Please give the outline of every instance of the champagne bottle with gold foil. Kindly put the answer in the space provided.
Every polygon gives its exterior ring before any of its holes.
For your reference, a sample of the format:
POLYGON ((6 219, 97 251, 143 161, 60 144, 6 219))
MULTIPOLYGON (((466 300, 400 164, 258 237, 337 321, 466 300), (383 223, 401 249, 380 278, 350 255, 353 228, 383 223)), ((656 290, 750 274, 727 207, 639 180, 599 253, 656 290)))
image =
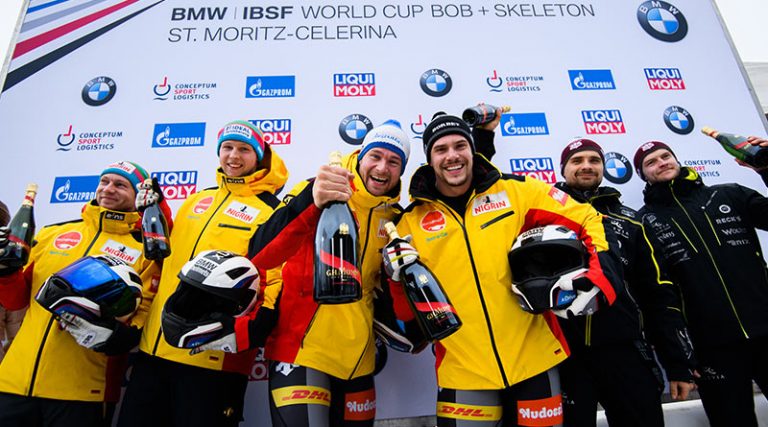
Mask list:
POLYGON ((718 131, 710 127, 703 127, 701 132, 717 140, 723 148, 734 157, 756 168, 763 168, 768 166, 768 148, 753 145, 747 142, 747 137, 735 134, 727 133, 718 131))
MULTIPOLYGON (((496 117, 496 112, 499 107, 488 104, 482 104, 465 109, 462 115, 462 119, 470 126, 478 126, 493 121, 496 117)), ((510 111, 512 107, 506 106, 501 106, 502 114, 510 111)))
MULTIPOLYGON (((320 304, 338 304, 354 302, 362 297, 361 277, 359 265, 358 245, 359 237, 356 219, 346 202, 332 202, 323 208, 317 227, 315 238, 314 277, 314 300, 320 304)), ((330 155, 330 165, 341 166, 341 152, 335 151, 330 155)))
MULTIPOLYGON (((169 256, 171 251, 167 221, 157 202, 145 206, 142 210, 142 223, 143 251, 145 258, 152 260, 161 260, 169 256)), ((153 179, 149 178, 144 183, 151 183, 153 179)))
MULTIPOLYGON (((461 327, 462 323, 459 317, 437 278, 419 259, 415 262, 403 267, 400 273, 409 304, 425 337, 430 341, 443 339, 454 333, 461 327)), ((387 222, 384 227, 391 240, 400 238, 393 222, 387 222)))
POLYGON ((37 184, 32 183, 27 186, 25 196, 21 206, 8 225, 9 230, 8 241, 3 253, 0 257, 0 275, 12 273, 25 265, 29 257, 30 250, 35 231, 34 210, 34 203, 38 188, 37 184))

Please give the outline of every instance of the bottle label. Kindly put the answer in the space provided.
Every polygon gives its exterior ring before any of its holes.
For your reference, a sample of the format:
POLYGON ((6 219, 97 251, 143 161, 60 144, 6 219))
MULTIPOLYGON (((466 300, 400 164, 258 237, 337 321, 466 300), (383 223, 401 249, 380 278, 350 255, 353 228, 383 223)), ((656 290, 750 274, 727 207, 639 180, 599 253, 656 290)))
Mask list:
POLYGON ((324 274, 335 281, 342 280, 342 281, 333 284, 349 284, 348 281, 343 280, 345 277, 349 278, 358 283, 361 283, 361 275, 359 269, 354 265, 340 258, 334 256, 327 252, 323 251, 320 255, 320 261, 325 265, 329 267, 324 274))
POLYGON ((12 234, 8 234, 8 241, 18 246, 22 247, 25 252, 29 251, 30 247, 25 241, 12 234))
POLYGON ((143 235, 145 239, 153 239, 158 240, 163 242, 167 242, 167 238, 164 235, 156 233, 145 231, 143 235))

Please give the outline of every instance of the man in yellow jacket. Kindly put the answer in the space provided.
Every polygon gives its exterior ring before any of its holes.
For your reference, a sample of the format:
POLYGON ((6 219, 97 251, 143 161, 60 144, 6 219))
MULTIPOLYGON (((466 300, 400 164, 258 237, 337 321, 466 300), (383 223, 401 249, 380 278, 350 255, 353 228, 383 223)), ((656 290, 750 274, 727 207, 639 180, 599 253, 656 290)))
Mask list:
MULTIPOLYGON (((422 135, 428 164, 419 168, 411 179, 410 194, 414 200, 397 223, 400 236, 412 236, 412 245, 405 239, 394 239, 383 251, 385 268, 394 280, 400 280, 400 270, 418 258, 433 271, 441 282, 463 324, 458 331, 435 344, 438 391, 437 414, 439 426, 488 425, 554 426, 562 423, 562 400, 555 366, 568 356, 568 348, 552 312, 533 314, 522 310, 510 288, 512 277, 507 255, 518 235, 532 228, 549 224, 564 225, 576 232, 589 250, 589 271, 573 287, 579 290, 573 304, 561 314, 568 316, 582 315, 602 304, 611 304, 615 299, 614 284, 620 282, 615 259, 609 252, 601 215, 589 206, 574 202, 567 194, 535 179, 501 174, 483 155, 476 154, 470 129, 461 118, 448 115, 435 116, 422 135)), ((413 317, 405 302, 402 287, 395 281, 391 287, 399 319, 408 320, 413 317)))
POLYGON ((119 398, 120 386, 123 377, 124 355, 136 346, 159 280, 159 266, 143 256, 140 216, 134 207, 137 186, 149 176, 139 165, 129 162, 118 162, 108 166, 101 174, 95 198, 83 207, 81 219, 47 226, 38 232, 25 268, 0 279, 0 303, 11 311, 28 307, 21 329, 0 366, 0 426, 67 425, 102 427, 110 423, 112 409, 119 398), (126 326, 117 321, 112 331, 80 322, 82 327, 71 325, 62 328, 51 313, 32 300, 48 277, 84 256, 108 254, 118 257, 140 274, 143 285, 143 299, 140 308, 126 326), (96 333, 96 340, 75 340, 90 333, 96 333))
MULTIPOLYGON (((166 340, 161 329, 161 316, 164 304, 180 283, 178 275, 183 265, 202 251, 220 249, 243 255, 248 253, 249 240, 258 227, 265 222, 279 202, 275 195, 281 190, 287 179, 288 173, 284 162, 265 142, 261 131, 248 121, 232 121, 219 131, 217 151, 220 166, 217 171, 218 187, 206 189, 189 197, 177 212, 170 238, 172 249, 170 256, 164 260, 159 288, 145 325, 118 420, 118 426, 237 426, 242 419, 244 396, 256 351, 248 351, 232 354, 217 350, 201 351, 190 355, 190 350, 173 347, 166 340)), ((279 271, 261 272, 261 285, 267 287, 280 283, 279 271)), ((266 302, 260 309, 266 315, 272 302, 266 302)), ((244 318, 243 328, 248 329, 248 318, 244 318)))

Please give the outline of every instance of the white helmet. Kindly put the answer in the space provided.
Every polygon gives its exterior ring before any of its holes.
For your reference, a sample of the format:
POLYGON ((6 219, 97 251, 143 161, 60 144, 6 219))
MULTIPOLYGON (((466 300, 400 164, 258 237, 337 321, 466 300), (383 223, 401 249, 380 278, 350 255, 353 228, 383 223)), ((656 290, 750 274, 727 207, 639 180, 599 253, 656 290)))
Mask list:
POLYGON ((512 275, 512 290, 519 298, 521 307, 527 312, 538 313, 551 309, 562 309, 568 307, 576 296, 576 292, 569 285, 572 280, 583 275, 588 271, 589 255, 586 247, 573 230, 561 225, 549 225, 541 227, 537 227, 520 234, 515 241, 508 257, 512 275))

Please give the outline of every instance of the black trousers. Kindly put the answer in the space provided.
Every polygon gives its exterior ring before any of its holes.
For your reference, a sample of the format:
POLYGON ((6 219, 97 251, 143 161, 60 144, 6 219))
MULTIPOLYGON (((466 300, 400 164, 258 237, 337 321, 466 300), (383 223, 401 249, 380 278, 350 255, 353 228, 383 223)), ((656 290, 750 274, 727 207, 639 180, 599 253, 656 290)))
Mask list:
POLYGON ((324 426, 345 427, 372 427, 374 423, 376 405, 373 375, 368 375, 349 380, 343 380, 313 369, 286 363, 271 361, 269 377, 269 398, 272 427, 320 427, 324 426))
POLYGON ((229 426, 236 427, 243 418, 244 396, 248 381, 247 376, 235 373, 216 371, 177 363, 139 352, 135 360, 118 418, 118 427, 190 427, 229 426))
POLYGON ((716 347, 694 346, 699 364, 699 372, 702 377, 696 380, 704 408, 712 427, 727 426, 749 427, 758 425, 755 413, 752 383, 753 379, 763 392, 764 396, 768 388, 768 337, 762 337, 716 347))
POLYGON ((0 393, 0 426, 5 427, 106 427, 110 426, 114 404, 101 402, 91 402, 45 399, 4 393, 0 393))
POLYGON ((650 427, 664 425, 660 396, 663 388, 663 384, 658 367, 650 355, 650 348, 645 355, 632 343, 598 347, 582 347, 575 349, 572 355, 560 365, 560 371, 565 417, 565 426, 582 427, 596 426, 597 402, 603 406, 609 425, 621 427, 627 426, 650 427))

